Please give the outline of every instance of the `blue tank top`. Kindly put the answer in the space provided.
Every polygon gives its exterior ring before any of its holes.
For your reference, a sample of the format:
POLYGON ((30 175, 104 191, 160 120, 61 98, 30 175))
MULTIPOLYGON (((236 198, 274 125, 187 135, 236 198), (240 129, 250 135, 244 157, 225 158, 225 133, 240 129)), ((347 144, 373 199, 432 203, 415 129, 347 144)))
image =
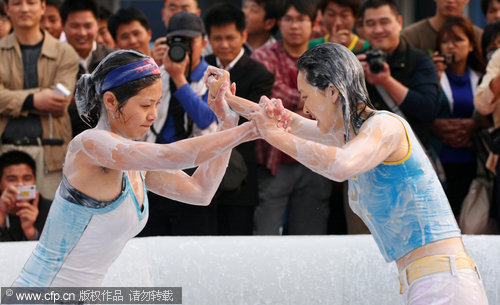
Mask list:
POLYGON ((409 252, 419 247, 434 241, 461 236, 460 231, 439 180, 428 158, 407 122, 397 115, 384 111, 379 111, 376 115, 392 115, 398 118, 404 125, 409 144, 409 151, 403 160, 396 162, 384 162, 373 169, 348 180, 349 188, 348 193, 350 207, 363 221, 367 225, 381 252, 387 262, 397 260, 409 252))
POLYGON ((41 236, 38 243, 13 286, 44 287, 99 287, 110 265, 120 254, 127 241, 139 233, 146 224, 148 217, 148 201, 143 178, 144 197, 142 210, 134 193, 127 174, 124 172, 122 192, 115 199, 108 201, 98 201, 80 192, 70 185, 64 176, 54 199, 41 236))

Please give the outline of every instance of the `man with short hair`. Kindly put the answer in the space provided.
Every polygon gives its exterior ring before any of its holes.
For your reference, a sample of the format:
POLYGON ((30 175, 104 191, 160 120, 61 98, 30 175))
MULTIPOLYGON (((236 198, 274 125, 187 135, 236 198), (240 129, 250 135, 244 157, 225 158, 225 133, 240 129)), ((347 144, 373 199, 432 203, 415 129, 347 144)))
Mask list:
POLYGON ((356 54, 366 51, 369 47, 369 43, 354 32, 355 25, 358 18, 360 7, 360 0, 321 0, 319 4, 319 10, 321 11, 323 16, 321 21, 328 34, 320 38, 310 41, 309 48, 321 43, 328 42, 332 42, 342 44, 356 54))
MULTIPOLYGON (((256 208, 254 218, 256 235, 275 235, 280 234, 282 225, 286 220, 286 225, 282 228, 289 234, 326 234, 329 209, 329 197, 331 193, 332 185, 328 179, 312 171, 295 160, 262 140, 256 140, 257 163, 264 165, 258 168, 259 204, 256 208)), ((252 57, 263 64, 274 76, 274 81, 271 97, 281 99, 286 108, 305 116, 297 87, 297 59, 307 50, 312 31, 312 23, 315 19, 317 11, 316 6, 313 2, 307 2, 299 0, 285 0, 280 10, 279 27, 282 34, 283 40, 270 45, 261 47, 252 53, 252 57)))
MULTIPOLYGON (((207 104, 208 90, 202 77, 209 65, 202 55, 206 42, 204 37, 205 31, 201 18, 194 14, 183 11, 176 14, 170 18, 167 34, 167 39, 170 49, 177 48, 175 54, 164 52, 161 69, 162 75, 162 100, 157 111, 158 117, 149 130, 146 138, 147 142, 169 143, 215 131, 217 127, 217 121, 215 115, 207 104)), ((214 206, 195 206, 168 199, 149 192, 148 195, 151 213, 147 224, 140 236, 161 235, 214 235, 217 231, 214 206)))
POLYGON ((41 27, 42 29, 46 30, 54 37, 61 40, 61 41, 65 41, 65 36, 61 34, 63 34, 63 30, 62 21, 59 10, 61 4, 61 0, 46 0, 46 9, 44 15, 42 16, 41 27))
POLYGON ((55 85, 61 82, 70 92, 74 90, 78 65, 78 56, 70 46, 53 37, 46 31, 40 29, 40 23, 46 7, 45 1, 39 0, 10 0, 5 3, 6 11, 10 18, 14 28, 14 32, 0 41, 0 116, 1 152, 14 149, 28 152, 35 160, 37 164, 40 191, 46 198, 53 198, 62 177, 62 168, 67 145, 71 138, 71 127, 67 110, 70 98, 54 92, 55 85))
POLYGON ((108 29, 108 20, 112 14, 111 13, 108 8, 103 5, 99 5, 98 10, 97 23, 98 21, 98 32, 96 40, 97 43, 108 47, 109 48, 115 48, 115 42, 113 38, 108 29))
MULTIPOLYGON (((161 11, 162 19, 168 31, 168 26, 170 19, 173 15, 182 11, 192 13, 198 16, 202 15, 201 14, 201 10, 198 5, 198 0, 164 0, 164 6, 161 11)), ((155 40, 152 50, 152 56, 158 65, 162 65, 163 58, 163 54, 165 54, 166 47, 165 43, 167 39, 164 37, 160 37, 155 40)))
POLYGON ((481 8, 484 15, 486 19, 486 22, 489 24, 496 22, 500 20, 500 1, 498 0, 481 0, 481 8))
MULTIPOLYGON (((98 5, 92 0, 65 0, 61 6, 60 10, 67 41, 80 56, 78 73, 76 79, 79 79, 82 74, 91 73, 100 62, 103 59, 114 50, 107 47, 96 42, 98 27, 97 17, 98 13, 98 5)), ((84 122, 79 115, 75 103, 71 102, 69 109, 73 134, 73 137, 85 130, 97 124, 97 114, 92 114, 88 122, 84 122)))
POLYGON ((120 49, 135 49, 149 56, 151 56, 149 45, 152 35, 151 27, 147 18, 141 10, 133 7, 123 8, 119 10, 108 19, 108 28, 111 35, 116 43, 116 47, 120 49))
POLYGON ((36 168, 35 161, 27 153, 13 150, 0 155, 0 241, 13 241, 38 240, 41 233, 50 208, 51 202, 43 197, 36 189, 29 191, 22 191, 26 194, 21 194, 20 187, 30 187, 36 185, 36 168), (21 195, 27 199, 17 198, 21 195))
POLYGON ((365 36, 373 49, 378 49, 384 52, 388 58, 382 61, 381 71, 373 71, 365 54, 357 55, 364 68, 367 86, 371 101, 377 110, 399 111, 405 116, 425 148, 430 150, 430 123, 436 118, 438 101, 438 80, 436 68, 430 57, 420 50, 411 46, 400 38, 403 21, 396 2, 392 0, 366 0, 362 6, 360 16, 362 17, 365 36))
POLYGON ((251 54, 256 49, 264 45, 269 45, 276 42, 275 34, 278 32, 278 6, 276 1, 272 0, 247 0, 242 9, 245 15, 246 29, 248 36, 245 45, 247 52, 251 54))
MULTIPOLYGON (((258 103, 261 96, 270 96, 274 78, 272 74, 260 63, 250 58, 248 54, 244 52, 243 46, 246 40, 247 34, 245 27, 245 15, 240 9, 231 4, 225 3, 212 5, 207 11, 204 19, 209 41, 212 46, 213 53, 205 58, 209 64, 230 71, 230 81, 236 84, 237 95, 252 101, 258 103)), ((257 174, 257 165, 255 157, 255 142, 251 141, 237 146, 233 152, 241 153, 247 170, 247 174, 239 188, 224 191, 220 188, 214 199, 217 208, 218 224, 218 234, 223 235, 251 235, 253 231, 253 218, 254 208, 258 203, 257 174)), ((231 176, 235 169, 230 161, 223 182, 231 176)), ((238 158, 232 155, 230 159, 234 162, 238 158)), ((245 120, 241 118, 240 123, 245 120)))
MULTIPOLYGON (((436 45, 437 41, 437 36, 439 31, 448 17, 457 16, 462 16, 462 12, 465 6, 470 0, 456 0, 452 1, 446 0, 435 0, 436 6, 435 15, 412 24, 408 26, 402 31, 401 35, 410 45, 423 51, 430 56, 439 49, 436 45)), ((482 34, 482 29, 474 25, 474 28, 477 40, 480 41, 482 34)))

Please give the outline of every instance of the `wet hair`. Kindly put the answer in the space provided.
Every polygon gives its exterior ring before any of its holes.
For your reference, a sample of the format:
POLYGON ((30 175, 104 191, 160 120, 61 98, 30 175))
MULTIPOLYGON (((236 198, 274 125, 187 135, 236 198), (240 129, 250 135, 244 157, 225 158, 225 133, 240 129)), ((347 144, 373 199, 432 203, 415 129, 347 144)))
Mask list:
MULTIPOLYGON (((147 59, 149 57, 138 51, 132 50, 118 50, 111 53, 103 59, 91 74, 85 74, 81 76, 76 85, 75 99, 79 115, 90 127, 97 122, 90 122, 90 113, 96 113, 105 117, 105 108, 103 105, 103 96, 105 92, 100 93, 105 78, 108 73, 119 67, 147 59)), ((119 113, 129 98, 134 96, 143 89, 150 86, 160 79, 160 75, 152 75, 137 79, 107 90, 114 94, 118 102, 117 110, 119 113)))
POLYGON ((151 28, 149 21, 144 13, 139 9, 132 7, 127 8, 122 8, 116 12, 116 13, 109 17, 108 22, 108 29, 113 39, 117 40, 117 31, 120 25, 128 24, 134 21, 138 21, 146 30, 150 30, 151 28))
POLYGON ((98 13, 98 7, 95 1, 91 0, 65 0, 62 4, 60 8, 60 13, 63 24, 65 23, 70 13, 85 11, 91 11, 97 21, 98 13))
POLYGON ((241 33, 244 31, 246 25, 245 22, 245 16, 242 10, 233 5, 229 3, 218 3, 213 5, 206 11, 204 21, 206 30, 208 35, 210 35, 212 25, 213 26, 223 26, 233 24, 235 24, 236 29, 241 33))
POLYGON ((366 119, 361 115, 365 112, 366 106, 375 109, 371 104, 365 83, 364 73, 361 64, 355 55, 348 49, 344 46, 336 43, 322 43, 306 51, 298 60, 298 71, 305 73, 305 78, 308 84, 321 90, 327 90, 331 83, 339 92, 339 99, 342 107, 346 136, 346 143, 350 138, 350 127, 351 124, 356 135, 359 129, 366 119), (364 108, 360 112, 357 108, 360 103, 364 104, 364 108))
POLYGON ((317 11, 317 6, 315 1, 293 0, 284 0, 280 8, 279 14, 279 18, 282 18, 292 6, 301 14, 303 14, 309 16, 312 23, 316 19, 317 11))
POLYGON ((7 167, 14 165, 19 165, 24 164, 28 165, 31 169, 36 178, 36 164, 33 158, 28 154, 22 151, 14 150, 10 151, 6 152, 0 156, 0 178, 3 177, 4 171, 7 167))
POLYGON ((443 39, 444 35, 449 35, 453 37, 457 37, 453 30, 453 27, 458 27, 462 29, 465 34, 468 38, 470 42, 474 49, 468 54, 467 61, 467 65, 472 68, 472 69, 481 73, 485 73, 486 67, 486 63, 482 55, 482 51, 476 38, 474 30, 473 25, 469 19, 465 17, 461 16, 456 16, 452 17, 448 17, 438 33, 436 42, 438 47, 439 47, 443 39))
POLYGON ((484 29, 483 34, 481 38, 481 48, 483 53, 483 57, 487 57, 486 56, 488 52, 487 49, 489 46, 496 38, 500 33, 500 21, 496 21, 496 22, 489 24, 486 25, 484 29))
POLYGON ((359 16, 363 18, 365 13, 366 9, 376 9, 382 6, 387 5, 388 5, 395 16, 399 16, 401 15, 399 7, 395 0, 365 0, 361 6, 359 16))
POLYGON ((354 17, 358 17, 358 16, 360 9, 360 0, 321 0, 318 6, 321 12, 325 13, 325 10, 329 3, 335 3, 339 5, 340 6, 349 7, 351 10, 354 17))

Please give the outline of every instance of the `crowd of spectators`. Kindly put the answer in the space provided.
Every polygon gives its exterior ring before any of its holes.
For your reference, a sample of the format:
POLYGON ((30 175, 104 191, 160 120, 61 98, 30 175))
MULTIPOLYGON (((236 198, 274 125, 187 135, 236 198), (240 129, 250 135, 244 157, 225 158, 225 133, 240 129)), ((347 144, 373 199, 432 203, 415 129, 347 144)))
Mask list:
MULTIPOLYGON (((228 3, 215 3, 202 13, 197 0, 164 0, 164 6, 159 15, 165 25, 166 35, 153 41, 150 21, 139 7, 120 8, 115 12, 94 0, 4 0, 0 7, 0 240, 33 240, 39 236, 52 199, 61 180, 64 157, 68 140, 97 123, 94 116, 79 117, 73 95, 76 81, 83 74, 92 72, 104 57, 117 49, 135 49, 153 58, 161 68, 162 99, 156 120, 144 140, 161 144, 170 143, 215 131, 217 120, 207 103, 208 91, 202 78, 209 64, 229 71, 237 95, 257 103, 262 95, 281 99, 286 108, 306 117, 297 87, 297 59, 309 48, 325 42, 339 43, 350 49, 362 63, 370 99, 376 109, 393 112, 407 119, 426 151, 442 183, 456 218, 460 219, 461 205, 480 166, 492 173, 487 177, 494 182, 490 216, 500 224, 500 187, 498 155, 491 151, 487 159, 480 156, 485 148, 481 136, 491 143, 500 122, 500 51, 500 0, 481 0, 481 7, 488 25, 483 30, 463 15, 468 0, 447 1, 435 0, 436 10, 433 16, 403 27, 403 18, 396 0, 244 0, 240 8, 228 3), (17 187, 36 184, 36 199, 16 199, 17 187), (54 88, 63 85, 70 94, 66 96, 54 88)), ((148 192, 150 211, 148 224, 139 236, 172 235, 251 235, 368 233, 367 229, 347 205, 347 183, 329 181, 262 140, 241 144, 233 150, 226 174, 210 206, 192 206, 148 192)))

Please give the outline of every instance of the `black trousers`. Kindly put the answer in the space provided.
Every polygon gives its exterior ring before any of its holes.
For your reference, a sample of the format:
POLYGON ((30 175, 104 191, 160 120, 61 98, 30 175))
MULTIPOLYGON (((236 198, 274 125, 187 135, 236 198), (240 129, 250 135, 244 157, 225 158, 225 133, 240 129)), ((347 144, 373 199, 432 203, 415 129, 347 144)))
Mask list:
POLYGON ((217 219, 215 205, 203 206, 196 206, 187 204, 160 196, 148 191, 149 207, 149 218, 144 230, 137 235, 140 236, 157 236, 174 235, 178 236, 197 235, 217 235, 217 219))

